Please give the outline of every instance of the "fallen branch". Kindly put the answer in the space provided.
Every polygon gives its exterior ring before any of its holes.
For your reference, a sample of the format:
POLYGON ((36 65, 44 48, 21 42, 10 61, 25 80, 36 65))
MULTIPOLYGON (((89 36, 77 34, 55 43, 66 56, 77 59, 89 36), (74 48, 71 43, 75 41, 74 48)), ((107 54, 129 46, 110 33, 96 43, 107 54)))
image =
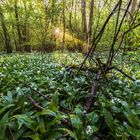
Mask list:
POLYGON ((31 104, 37 111, 41 111, 45 109, 41 106, 30 96, 29 98, 28 98, 31 104))
MULTIPOLYGON (((32 106, 38 111, 44 111, 42 110, 46 109, 41 106, 30 96, 29 98, 28 98, 32 106)), ((65 120, 61 120, 61 123, 66 125, 69 126, 71 125, 69 120, 67 119, 63 119, 65 120)))
POLYGON ((9 135, 10 133, 10 138, 8 139, 12 140, 15 140, 13 133, 10 127, 8 127, 9 135))
POLYGON ((99 83, 101 76, 102 72, 101 74, 101 70, 100 69, 96 75, 95 74, 95 79, 93 81, 91 92, 90 92, 88 101, 87 102, 85 108, 86 113, 88 113, 90 110, 95 101, 97 95, 97 91, 99 87, 99 83))

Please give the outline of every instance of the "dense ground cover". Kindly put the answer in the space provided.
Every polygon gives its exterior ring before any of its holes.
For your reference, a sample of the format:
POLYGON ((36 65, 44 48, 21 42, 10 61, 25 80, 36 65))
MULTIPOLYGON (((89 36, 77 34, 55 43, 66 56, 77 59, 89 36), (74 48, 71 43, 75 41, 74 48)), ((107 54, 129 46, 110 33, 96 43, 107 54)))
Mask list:
MULTIPOLYGON (((130 53, 123 58, 123 70, 137 80, 133 82, 121 74, 115 71, 112 71, 101 84, 103 85, 101 91, 99 91, 95 104, 91 112, 85 114, 84 108, 87 96, 91 89, 91 84, 95 74, 85 71, 81 71, 79 75, 76 75, 77 70, 69 69, 65 66, 79 64, 83 61, 83 56, 78 53, 74 54, 66 53, 62 54, 58 52, 44 55, 38 54, 30 54, 2 55, 0 58, 0 132, 0 140, 12 139, 19 140, 26 140, 30 139, 37 140, 51 140, 55 139, 60 140, 70 139, 81 140, 109 140, 121 140, 139 140, 140 138, 140 71, 139 58, 138 53, 130 53)), ((115 64, 117 64, 118 59, 116 59, 115 64)))

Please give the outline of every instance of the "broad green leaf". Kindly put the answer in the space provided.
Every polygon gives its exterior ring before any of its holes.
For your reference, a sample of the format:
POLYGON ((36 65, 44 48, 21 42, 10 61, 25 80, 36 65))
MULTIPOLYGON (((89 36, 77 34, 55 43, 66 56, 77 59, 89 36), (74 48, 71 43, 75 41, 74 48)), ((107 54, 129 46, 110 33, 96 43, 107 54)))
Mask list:
POLYGON ((108 111, 104 108, 102 112, 104 117, 107 124, 110 128, 111 129, 113 129, 113 118, 110 112, 108 111))
POLYGON ((13 97, 11 92, 9 90, 6 97, 5 95, 4 97, 10 104, 13 100, 13 97))
POLYGON ((58 131, 59 130, 51 129, 50 130, 47 134, 47 140, 58 139, 62 137, 63 133, 58 131))
POLYGON ((2 118, 1 117, 0 124, 0 140, 1 140, 5 139, 6 129, 8 125, 9 117, 9 112, 7 112, 7 114, 6 112, 2 118))
POLYGON ((135 114, 129 109, 126 110, 128 111, 124 111, 124 113, 131 125, 135 127, 139 127, 140 125, 139 120, 136 114, 135 114))
POLYGON ((135 127, 139 127, 140 125, 139 120, 136 114, 131 110, 129 105, 127 105, 129 104, 123 101, 123 103, 122 104, 125 110, 124 112, 123 110, 123 112, 131 125, 135 127))
POLYGON ((58 111, 58 94, 59 93, 55 92, 51 100, 49 107, 49 109, 55 112, 58 111))
POLYGON ((59 115, 57 116, 56 117, 56 118, 52 120, 52 121, 48 123, 46 127, 49 128, 54 125, 60 123, 61 120, 68 118, 66 115, 59 115))
POLYGON ((57 114, 56 113, 52 111, 47 109, 48 110, 44 110, 42 111, 37 113, 37 115, 40 115, 38 116, 43 115, 46 116, 44 115, 48 116, 46 115, 51 116, 56 116, 57 114))
POLYGON ((140 129, 137 129, 132 127, 128 125, 125 125, 125 126, 130 134, 131 134, 135 137, 139 139, 140 139, 140 129))
POLYGON ((82 128, 82 124, 83 126, 82 122, 78 116, 79 115, 71 114, 70 117, 71 123, 73 127, 78 129, 81 130, 82 128))
POLYGON ((98 113, 92 112, 88 114, 87 115, 87 120, 90 124, 94 124, 98 122, 99 118, 100 117, 96 114, 98 113))
POLYGON ((76 134, 72 132, 72 131, 66 128, 58 128, 57 130, 59 131, 66 132, 73 138, 76 140, 78 140, 76 134))
POLYGON ((31 138, 33 140, 41 140, 41 135, 37 134, 26 134, 28 135, 24 135, 23 138, 31 138))
POLYGON ((39 126, 38 127, 42 135, 43 134, 45 133, 45 125, 43 119, 41 119, 39 123, 39 126))
POLYGON ((8 109, 16 105, 13 104, 10 104, 0 109, 0 114, 1 114, 7 110, 8 109))
POLYGON ((20 139, 22 135, 24 135, 27 130, 28 129, 24 127, 22 128, 21 129, 17 131, 17 134, 16 132, 14 136, 16 140, 20 139))
MULTIPOLYGON (((14 118, 16 118, 20 123, 25 125, 27 127, 35 131, 36 129, 37 131, 37 123, 30 118, 32 117, 30 117, 25 114, 20 114, 22 115, 15 115, 14 118)), ((20 124, 20 126, 19 129, 21 126, 20 124)))

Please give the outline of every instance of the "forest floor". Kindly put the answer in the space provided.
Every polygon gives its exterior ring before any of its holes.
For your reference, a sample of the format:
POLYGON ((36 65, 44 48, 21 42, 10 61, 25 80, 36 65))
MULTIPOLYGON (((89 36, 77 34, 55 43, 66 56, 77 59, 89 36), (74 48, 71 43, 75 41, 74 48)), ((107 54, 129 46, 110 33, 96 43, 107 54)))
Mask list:
MULTIPOLYGON (((132 77, 137 80, 133 82, 118 72, 114 71, 107 76, 107 81, 103 81, 103 86, 96 100, 96 103, 93 111, 85 115, 84 114, 84 110, 85 102, 91 89, 92 81, 95 75, 86 71, 81 71, 79 75, 77 75, 77 70, 67 70, 67 66, 80 65, 84 58, 82 54, 78 53, 64 53, 56 52, 54 53, 42 54, 38 53, 24 54, 2 55, 0 57, 0 118, 1 116, 0 125, 0 140, 6 139, 7 136, 14 137, 15 140, 24 139, 42 140, 46 138, 49 140, 55 139, 62 140, 73 138, 79 140, 98 138, 102 140, 108 139, 125 138, 133 137, 135 139, 140 139, 140 123, 139 119, 140 111, 140 74, 139 55, 135 53, 130 53, 122 59, 126 62, 123 65, 123 70, 132 77), (129 59, 128 55, 133 56, 129 59)), ((122 58, 117 58, 114 63, 118 64, 122 58)), ((91 63, 87 63, 88 66, 91 63)))

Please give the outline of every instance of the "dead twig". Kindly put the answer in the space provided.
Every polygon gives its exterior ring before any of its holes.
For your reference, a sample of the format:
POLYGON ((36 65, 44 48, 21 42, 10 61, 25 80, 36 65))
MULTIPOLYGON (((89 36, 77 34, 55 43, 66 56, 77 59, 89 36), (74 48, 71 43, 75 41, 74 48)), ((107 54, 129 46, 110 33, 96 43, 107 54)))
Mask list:
MULTIPOLYGON (((29 98, 28 98, 32 106, 38 111, 44 111, 42 110, 46 109, 41 106, 30 96, 29 98)), ((65 120, 61 120, 61 123, 66 125, 69 126, 71 125, 69 119, 63 119, 65 120)), ((14 140, 13 138, 12 140, 14 140)))
POLYGON ((23 83, 26 87, 28 87, 33 91, 44 98, 44 99, 49 100, 46 96, 37 90, 33 88, 29 85, 22 81, 19 82, 23 83))
POLYGON ((31 104, 37 111, 41 111, 45 109, 41 106, 30 96, 29 98, 28 98, 31 104))
POLYGON ((10 127, 8 127, 9 135, 10 133, 10 138, 8 139, 12 140, 15 140, 13 133, 10 127))

